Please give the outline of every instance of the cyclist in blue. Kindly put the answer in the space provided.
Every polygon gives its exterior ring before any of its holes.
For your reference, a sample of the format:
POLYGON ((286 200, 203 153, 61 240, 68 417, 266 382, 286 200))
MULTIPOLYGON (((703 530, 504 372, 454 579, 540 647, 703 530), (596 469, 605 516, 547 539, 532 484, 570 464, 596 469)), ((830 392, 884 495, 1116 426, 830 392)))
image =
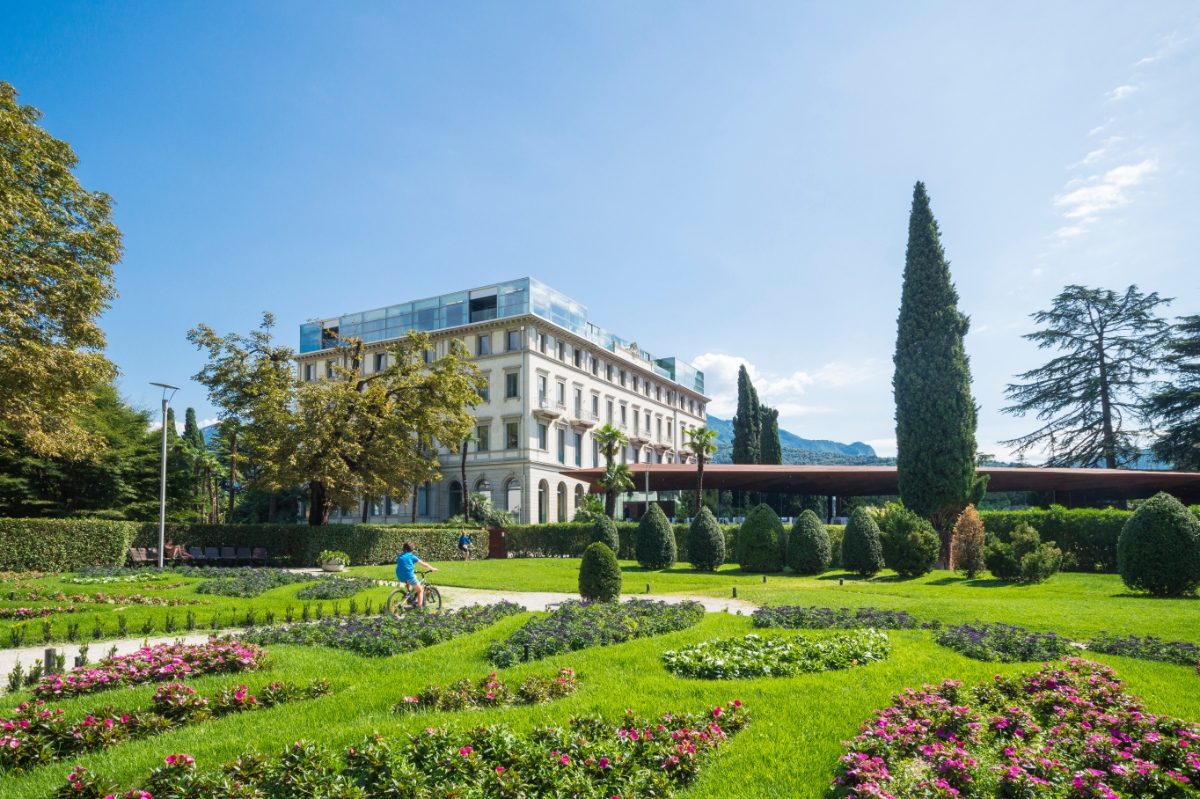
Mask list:
POLYGON ((414 546, 409 540, 403 544, 403 550, 396 560, 396 576, 399 581, 405 583, 409 590, 416 590, 416 607, 423 607, 425 590, 424 586, 414 573, 415 566, 419 565, 430 571, 435 572, 439 570, 422 560, 414 551, 414 546))
POLYGON ((464 530, 462 530, 458 539, 458 550, 462 553, 464 561, 469 560, 472 543, 470 535, 464 530))

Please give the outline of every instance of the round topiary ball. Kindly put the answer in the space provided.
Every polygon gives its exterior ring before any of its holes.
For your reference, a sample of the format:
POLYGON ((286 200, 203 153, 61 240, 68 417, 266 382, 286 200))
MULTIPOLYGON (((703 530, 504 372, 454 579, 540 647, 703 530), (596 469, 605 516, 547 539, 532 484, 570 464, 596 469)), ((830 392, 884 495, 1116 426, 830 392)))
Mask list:
POLYGON ((739 530, 737 538, 737 550, 738 562, 744 571, 763 572, 778 572, 783 570, 783 554, 786 542, 786 534, 781 521, 773 509, 765 503, 761 503, 749 512, 739 530))
POLYGON ((906 577, 916 577, 930 572, 936 564, 941 548, 940 537, 929 522, 906 508, 902 508, 889 514, 889 528, 881 533, 881 544, 885 565, 906 577))
POLYGON ((832 557, 829 536, 819 518, 813 510, 805 509, 796 520, 787 541, 787 565, 798 574, 820 574, 829 568, 832 557))
POLYGON ((702 507, 700 513, 692 520, 688 535, 688 553, 689 559, 694 568, 703 571, 715 571, 725 560, 726 554, 724 534, 718 522, 707 507, 702 507))
POLYGON ((644 569, 665 569, 674 564, 677 556, 677 549, 672 526, 659 505, 653 502, 640 521, 636 532, 635 547, 636 560, 644 569))
POLYGON ((579 592, 584 601, 596 601, 611 602, 619 598, 622 584, 622 573, 615 554, 604 542, 593 542, 585 551, 581 561, 579 575, 579 592))
POLYGON ((842 568, 867 576, 875 574, 884 567, 883 557, 878 526, 866 508, 861 507, 854 510, 845 529, 842 547, 842 568))
POLYGON ((614 521, 606 515, 602 515, 594 524, 591 533, 591 542, 601 542, 607 545, 614 554, 620 552, 620 543, 618 530, 614 521))
POLYGON ((1117 552, 1119 573, 1128 587, 1160 596, 1178 596, 1193 593, 1200 583, 1200 522, 1182 503, 1169 494, 1159 493, 1139 506, 1123 527, 1118 540, 1117 552))

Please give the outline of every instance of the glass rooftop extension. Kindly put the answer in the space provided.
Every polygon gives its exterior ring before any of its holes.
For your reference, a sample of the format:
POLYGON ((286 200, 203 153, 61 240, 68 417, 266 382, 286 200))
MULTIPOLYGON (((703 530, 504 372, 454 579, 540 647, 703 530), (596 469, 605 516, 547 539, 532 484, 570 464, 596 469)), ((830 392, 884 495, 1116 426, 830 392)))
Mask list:
POLYGON ((704 391, 703 373, 673 357, 655 358, 631 342, 610 333, 588 321, 586 307, 580 303, 533 278, 523 278, 489 286, 342 316, 321 321, 302 324, 300 328, 300 353, 309 353, 332 347, 336 341, 334 334, 346 338, 359 338, 368 343, 403 337, 411 330, 430 332, 501 318, 535 315, 571 332, 609 351, 634 361, 663 377, 700 393, 704 391))

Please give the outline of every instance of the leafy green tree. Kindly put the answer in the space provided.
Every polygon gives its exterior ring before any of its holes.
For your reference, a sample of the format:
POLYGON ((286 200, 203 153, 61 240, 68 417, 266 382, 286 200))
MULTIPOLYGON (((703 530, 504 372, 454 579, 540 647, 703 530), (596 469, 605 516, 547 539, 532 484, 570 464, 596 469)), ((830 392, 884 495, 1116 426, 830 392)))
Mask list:
POLYGON ((882 549, 885 565, 905 577, 917 577, 929 572, 936 564, 940 551, 940 541, 938 535, 929 522, 902 506, 895 506, 879 524, 882 549))
POLYGON ((1123 582, 1132 589, 1145 591, 1158 596, 1181 596, 1193 593, 1200 584, 1200 522, 1177 498, 1165 493, 1160 493, 1141 504, 1125 524, 1118 540, 1118 566, 1123 582))
POLYGON ((695 456, 697 463, 697 486, 695 494, 693 515, 699 514, 703 500, 703 476, 705 464, 717 450, 716 439, 716 431, 707 427, 687 428, 685 434, 686 440, 684 446, 695 456))
POLYGON ((602 517, 609 518, 605 515, 603 498, 599 494, 589 493, 584 495, 583 502, 577 509, 571 521, 583 523, 596 522, 602 517))
POLYGON ((1200 471, 1200 314, 1180 318, 1172 331, 1165 358, 1169 381, 1161 386, 1149 399, 1148 411, 1160 428, 1158 440, 1152 445, 1155 456, 1180 470, 1200 471))
POLYGON ((725 561, 726 551, 724 534, 716 519, 707 507, 702 507, 692 520, 688 533, 688 554, 690 562, 697 570, 713 572, 725 561))
POLYGON ((195 409, 191 407, 187 407, 185 414, 185 424, 183 438, 193 450, 198 451, 206 449, 206 443, 202 432, 198 424, 195 409))
POLYGON ((758 397, 745 366, 740 365, 737 383, 737 410, 732 421, 733 437, 731 459, 734 464, 754 464, 760 461, 761 430, 761 421, 758 397))
POLYGON ((761 572, 782 572, 784 553, 786 546, 786 533, 778 516, 770 506, 761 502, 748 513, 739 530, 735 540, 735 548, 739 565, 744 571, 761 572))
POLYGON ((1033 314, 1033 319, 1044 328, 1024 336, 1043 349, 1056 349, 1062 353, 1040 367, 1018 375, 1023 382, 1007 386, 1006 395, 1014 403, 1002 410, 1021 417, 1033 412, 1043 425, 1033 432, 1004 443, 1014 446, 1019 454, 1043 447, 1048 451, 1047 465, 1057 466, 1117 468, 1138 457, 1140 428, 1128 426, 1146 419, 1145 395, 1149 379, 1155 374, 1170 333, 1168 325, 1156 315, 1158 307, 1171 301, 1154 293, 1144 294, 1132 285, 1123 293, 1070 284, 1054 299, 1051 309, 1033 314))
POLYGON ((949 528, 964 507, 982 495, 983 483, 977 478, 975 468, 977 409, 971 393, 971 375, 963 341, 970 320, 958 310, 958 297, 940 241, 940 234, 923 182, 914 187, 897 335, 893 384, 896 408, 898 490, 904 505, 921 516, 932 520, 942 533, 942 561, 949 559, 949 528))
POLYGON ((619 599, 622 583, 622 573, 614 551, 602 542, 593 542, 585 550, 581 560, 578 585, 581 598, 586 601, 612 602, 619 599))
POLYGON ((611 462, 597 482, 598 486, 605 495, 605 514, 611 519, 615 511, 617 494, 627 491, 632 491, 635 485, 632 471, 627 464, 616 462, 611 462))
POLYGON ((611 519, 615 512, 617 494, 621 491, 632 489, 632 478, 627 467, 625 475, 619 476, 615 474, 616 467, 620 465, 617 460, 617 454, 630 443, 624 432, 608 423, 594 430, 593 436, 601 453, 605 457, 606 472, 599 482, 605 494, 605 512, 611 519), (629 476, 628 487, 623 487, 623 476, 629 476))
POLYGON ((866 507, 859 507, 853 511, 844 532, 842 547, 842 564, 844 568, 864 576, 874 575, 884 567, 884 563, 879 528, 866 507))
POLYGON ((782 464, 783 460, 778 421, 779 413, 777 409, 762 405, 760 409, 760 450, 759 463, 766 464, 782 464))
POLYGON ((810 575, 819 574, 827 570, 831 564, 832 556, 830 540, 824 526, 818 516, 811 510, 805 509, 795 521, 787 541, 787 563, 797 574, 810 575))
POLYGON ((652 502, 640 521, 636 532, 635 545, 635 556, 640 566, 649 569, 667 569, 676 562, 677 549, 672 526, 659 505, 652 502))
POLYGON ((103 436, 84 427, 77 412, 90 401, 92 390, 113 380, 117 370, 102 354, 106 339, 96 320, 115 297, 113 267, 121 258, 121 234, 111 219, 112 200, 106 193, 85 191, 73 173, 78 161, 69 144, 54 138, 38 125, 42 113, 33 107, 20 105, 15 87, 0 80, 0 430, 17 435, 33 455, 78 458, 94 455, 104 444, 103 436))

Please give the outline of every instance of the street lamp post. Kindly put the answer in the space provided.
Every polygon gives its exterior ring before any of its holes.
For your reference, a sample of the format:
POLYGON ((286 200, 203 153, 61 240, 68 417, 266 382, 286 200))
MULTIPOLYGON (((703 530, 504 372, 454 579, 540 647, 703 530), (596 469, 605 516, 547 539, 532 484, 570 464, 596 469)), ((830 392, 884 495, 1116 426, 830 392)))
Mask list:
POLYGON ((162 410, 162 424, 160 474, 160 508, 158 554, 158 561, 157 565, 160 570, 164 567, 165 530, 166 491, 167 439, 167 416, 169 403, 178 387, 163 383, 152 382, 151 385, 162 388, 163 392, 161 404, 162 410))

